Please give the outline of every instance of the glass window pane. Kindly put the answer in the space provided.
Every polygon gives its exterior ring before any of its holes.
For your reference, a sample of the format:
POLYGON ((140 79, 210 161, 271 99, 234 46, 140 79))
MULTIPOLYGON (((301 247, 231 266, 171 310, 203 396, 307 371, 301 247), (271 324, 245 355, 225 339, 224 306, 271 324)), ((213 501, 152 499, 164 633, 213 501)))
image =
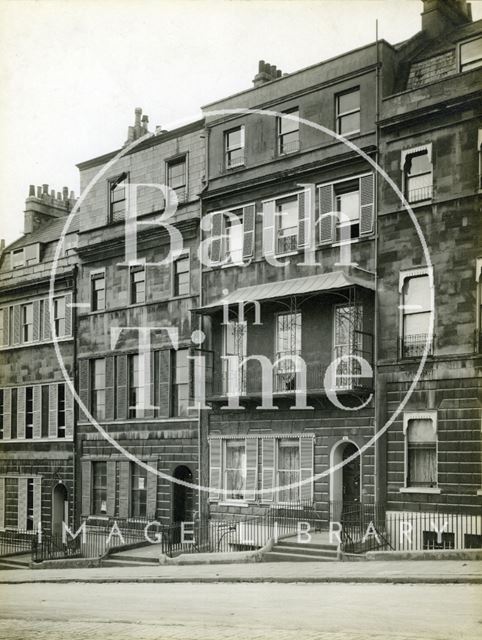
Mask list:
POLYGON ((433 421, 429 418, 427 419, 411 419, 408 423, 408 441, 412 443, 421 443, 436 442, 436 434, 434 428, 433 421))
POLYGON ((295 110, 287 112, 286 111, 286 115, 293 116, 295 119, 285 117, 279 117, 279 130, 281 134, 285 134, 290 132, 294 132, 299 130, 299 121, 295 118, 299 118, 299 110, 295 110))
POLYGON ((358 190, 350 192, 341 194, 336 196, 337 211, 343 213, 345 218, 347 218, 351 221, 359 219, 360 211, 360 195, 358 190))
POLYGON ((478 38, 474 40, 463 44, 462 44, 460 49, 461 55, 461 63, 465 70, 476 67, 482 65, 482 38, 478 38))
POLYGON ((411 307, 418 307, 413 309, 414 312, 419 312, 430 310, 430 292, 429 279, 428 275, 414 277, 407 278, 405 282, 404 293, 404 305, 411 307))
POLYGON ((360 94, 359 89, 351 92, 343 94, 338 96, 338 114, 340 115, 347 112, 359 109, 360 107, 360 94))
POLYGON ((353 132, 356 132, 360 130, 360 112, 356 112, 351 114, 339 117, 339 132, 341 135, 353 132))

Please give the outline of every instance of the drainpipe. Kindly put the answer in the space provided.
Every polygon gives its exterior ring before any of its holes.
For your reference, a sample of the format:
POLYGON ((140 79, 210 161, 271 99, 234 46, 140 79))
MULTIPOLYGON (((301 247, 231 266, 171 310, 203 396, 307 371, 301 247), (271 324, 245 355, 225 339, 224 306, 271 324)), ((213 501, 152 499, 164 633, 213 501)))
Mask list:
MULTIPOLYGON (((72 298, 73 305, 71 309, 72 319, 73 355, 72 374, 72 382, 74 389, 78 389, 77 362, 77 286, 78 266, 74 265, 73 269, 72 298)), ((74 406, 73 417, 74 422, 73 427, 72 456, 72 466, 73 478, 72 493, 72 518, 74 527, 77 527, 77 482, 77 435, 78 409, 78 404, 75 402, 74 406)))
MULTIPOLYGON (((379 398, 378 369, 378 315, 379 311, 378 290, 378 224, 379 202, 379 175, 377 171, 375 173, 375 205, 374 228, 375 232, 374 253, 375 289, 374 314, 374 337, 373 354, 374 376, 374 436, 380 428, 379 421, 380 415, 379 404, 382 400, 379 398)), ((379 44, 378 19, 376 21, 376 88, 375 92, 376 108, 376 145, 375 160, 378 166, 380 157, 379 145, 380 143, 380 130, 379 126, 380 110, 380 95, 381 71, 379 44)), ((374 501, 378 503, 380 488, 380 443, 378 438, 374 445, 374 501)))

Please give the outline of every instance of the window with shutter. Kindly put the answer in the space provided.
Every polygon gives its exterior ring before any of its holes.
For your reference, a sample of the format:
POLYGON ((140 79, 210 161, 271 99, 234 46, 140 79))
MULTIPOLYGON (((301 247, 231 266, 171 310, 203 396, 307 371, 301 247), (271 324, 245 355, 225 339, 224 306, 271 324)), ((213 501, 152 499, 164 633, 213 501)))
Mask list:
POLYGON ((0 530, 3 530, 5 526, 5 478, 0 476, 0 530))
POLYGON ((123 460, 118 462, 119 480, 119 517, 124 518, 129 518, 130 494, 130 462, 123 460))
POLYGON ((153 469, 147 471, 147 493, 146 497, 147 501, 147 517, 150 521, 156 519, 157 511, 157 496, 158 476, 156 472, 158 468, 158 459, 148 461, 149 466, 153 469))
POLYGON ((275 201, 271 200, 263 203, 263 256, 272 256, 275 252, 275 201))
POLYGON ((209 247, 209 258, 212 263, 217 264, 221 262, 222 255, 223 235, 223 213, 221 212, 210 213, 211 221, 211 237, 209 247))
POLYGON ((0 310, 0 346, 7 346, 10 344, 9 327, 9 306, 0 310))
POLYGON ((26 435, 25 425, 26 413, 26 387, 19 387, 17 390, 17 430, 16 437, 20 439, 24 439, 26 435))
POLYGON ((255 241, 256 207, 254 204, 243 206, 243 259, 254 257, 255 241))
POLYGON ((40 525, 42 520, 41 515, 41 507, 42 503, 41 496, 41 477, 38 476, 32 479, 33 485, 32 491, 33 495, 32 497, 33 499, 32 516, 33 520, 33 530, 38 531, 40 525))
POLYGON ((116 357, 116 378, 117 382, 116 389, 116 417, 119 419, 126 419, 128 415, 128 359, 127 355, 120 355, 116 357))
POLYGON ((111 460, 106 463, 107 465, 107 496, 106 509, 107 515, 111 517, 115 516, 116 498, 116 480, 117 464, 115 460, 111 460))
POLYGON ((317 234, 319 244, 330 244, 334 241, 336 217, 334 215, 334 208, 333 185, 331 184, 319 186, 318 192, 319 208, 319 214, 317 220, 317 234))
POLYGON ((81 487, 82 491, 81 498, 81 503, 82 517, 88 517, 91 513, 92 485, 92 462, 89 460, 81 460, 81 487))
POLYGON ((49 385, 49 438, 58 438, 58 427, 57 423, 58 419, 58 383, 53 383, 49 385))
POLYGON ((248 501, 253 501, 256 499, 258 474, 258 438, 246 438, 246 476, 245 499, 248 501))
POLYGON ((11 438, 11 389, 6 387, 3 391, 3 439, 7 440, 11 438))
POLYGON ((300 450, 300 476, 301 484, 299 490, 299 496, 302 502, 308 501, 311 503, 313 499, 313 485, 314 463, 314 438, 306 437, 302 437, 299 442, 300 450))
POLYGON ((65 438, 72 438, 74 433, 74 397, 69 386, 65 383, 65 438))
POLYGON ((209 483, 210 489, 209 496, 210 500, 218 501, 220 497, 221 481, 222 447, 222 439, 211 439, 209 442, 209 483))
POLYGON ((274 498, 275 474, 275 444, 276 442, 274 438, 262 438, 262 488, 263 492, 261 496, 261 502, 272 502, 274 498))

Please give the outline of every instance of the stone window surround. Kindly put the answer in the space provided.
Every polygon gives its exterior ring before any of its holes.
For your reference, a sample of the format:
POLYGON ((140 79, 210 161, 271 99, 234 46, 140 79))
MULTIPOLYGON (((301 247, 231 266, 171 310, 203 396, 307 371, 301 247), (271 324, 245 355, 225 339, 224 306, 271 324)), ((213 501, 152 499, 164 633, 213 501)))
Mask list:
POLYGON ((399 488, 399 493, 426 494, 441 494, 441 489, 438 487, 410 487, 406 486, 408 458, 408 447, 407 432, 409 421, 416 419, 428 419, 432 421, 432 425, 436 436, 436 455, 437 477, 437 485, 438 483, 438 438, 437 411, 430 410, 428 411, 424 411, 404 412, 403 417, 404 452, 404 486, 399 488))

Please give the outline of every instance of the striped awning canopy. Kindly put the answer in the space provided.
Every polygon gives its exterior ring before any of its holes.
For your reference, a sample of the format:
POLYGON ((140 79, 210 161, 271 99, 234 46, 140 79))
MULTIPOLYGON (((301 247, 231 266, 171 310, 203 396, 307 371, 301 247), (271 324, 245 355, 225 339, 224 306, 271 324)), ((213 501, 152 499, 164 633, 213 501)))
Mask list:
POLYGON ((374 275, 368 272, 348 273, 341 271, 327 273, 256 285, 238 288, 221 298, 201 307, 197 311, 213 311, 226 305, 238 304, 242 302, 251 302, 282 298, 320 291, 326 291, 343 289, 352 286, 356 286, 371 290, 375 289, 374 275))

